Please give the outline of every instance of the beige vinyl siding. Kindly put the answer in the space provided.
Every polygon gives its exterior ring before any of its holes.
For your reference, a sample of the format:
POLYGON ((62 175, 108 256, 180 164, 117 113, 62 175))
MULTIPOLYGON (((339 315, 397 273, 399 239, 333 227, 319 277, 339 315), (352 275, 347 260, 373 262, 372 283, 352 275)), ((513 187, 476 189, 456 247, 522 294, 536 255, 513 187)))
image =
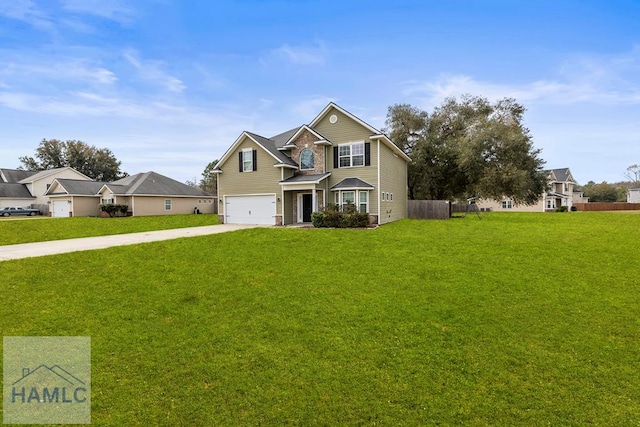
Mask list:
MULTIPOLYGON (((281 169, 273 166, 278 161, 250 139, 245 136, 243 140, 220 167, 223 172, 218 175, 218 193, 222 200, 222 196, 248 194, 274 194, 280 198, 281 190, 279 183, 281 179, 281 169), (246 148, 257 149, 257 171, 247 172, 239 172, 238 161, 238 153, 246 148)), ((282 203, 278 202, 276 205, 276 215, 282 215, 282 203)), ((220 215, 224 214, 221 209, 220 215)))
POLYGON ((380 144, 380 187, 377 193, 377 197, 380 197, 382 192, 393 194, 393 201, 387 201, 381 200, 380 207, 379 224, 395 221, 406 217, 407 213, 407 163, 381 141, 380 144))
POLYGON ((100 211, 99 208, 100 197, 90 197, 74 196, 72 202, 71 209, 74 217, 81 216, 98 216, 100 211))
POLYGON ((526 205, 518 205, 512 204, 512 208, 507 209, 502 207, 502 202, 498 201, 483 199, 477 201, 477 207, 484 209, 490 209, 495 212, 543 212, 545 211, 543 199, 541 198, 536 204, 528 206, 526 205))
POLYGON ((291 224, 295 222, 293 216, 293 203, 295 202, 294 195, 294 191, 284 191, 284 206, 288 207, 284 210, 283 225, 291 224))
MULTIPOLYGON (((377 168, 378 156, 377 143, 366 140, 370 145, 370 154, 371 166, 365 166, 337 168, 333 168, 333 151, 332 147, 328 147, 328 161, 332 175, 328 178, 328 187, 330 188, 346 178, 356 177, 375 187, 369 191, 369 213, 373 215, 378 215, 377 208, 378 199, 377 182, 377 168)), ((330 191, 328 195, 328 202, 334 203, 334 192, 330 191)))
POLYGON ((129 210, 134 209, 134 216, 168 215, 181 214, 193 214, 196 207, 203 213, 214 213, 214 204, 198 204, 198 200, 203 200, 203 198, 160 196, 133 196, 133 207, 129 203, 129 210), (165 200, 171 199, 171 210, 165 210, 165 200))
MULTIPOLYGON (((364 140, 372 135, 371 131, 334 108, 331 108, 314 128, 318 132, 327 138, 335 145, 341 143, 353 141, 364 140), (329 119, 334 113, 337 117, 337 122, 332 124, 329 119)), ((331 167, 333 163, 329 163, 328 166, 331 167)))

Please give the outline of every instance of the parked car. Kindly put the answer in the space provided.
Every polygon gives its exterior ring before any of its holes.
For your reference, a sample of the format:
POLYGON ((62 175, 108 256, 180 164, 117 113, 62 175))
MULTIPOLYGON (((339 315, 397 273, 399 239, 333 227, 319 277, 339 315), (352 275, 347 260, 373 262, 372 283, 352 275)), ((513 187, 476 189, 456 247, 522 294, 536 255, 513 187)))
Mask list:
POLYGON ((39 209, 34 209, 19 207, 6 207, 4 208, 0 208, 0 216, 23 215, 27 215, 31 216, 40 215, 41 213, 39 209))

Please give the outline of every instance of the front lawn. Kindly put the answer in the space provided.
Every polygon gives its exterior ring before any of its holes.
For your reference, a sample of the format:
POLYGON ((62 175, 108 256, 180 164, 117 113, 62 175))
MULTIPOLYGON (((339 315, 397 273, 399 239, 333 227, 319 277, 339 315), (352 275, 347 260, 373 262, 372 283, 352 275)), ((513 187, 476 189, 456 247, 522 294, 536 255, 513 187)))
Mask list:
POLYGON ((1 263, 0 314, 4 336, 55 335, 91 336, 92 342, 92 424, 97 425, 510 425, 637 426, 640 422, 640 271, 636 248, 640 216, 596 213, 560 214, 496 214, 445 221, 401 221, 375 229, 355 230, 266 228, 1 263))
POLYGON ((0 245, 4 245, 85 237, 139 232, 209 225, 218 224, 218 214, 206 214, 202 215, 180 215, 146 216, 108 218, 86 217, 60 218, 27 218, 16 220, 5 218, 0 218, 0 245))

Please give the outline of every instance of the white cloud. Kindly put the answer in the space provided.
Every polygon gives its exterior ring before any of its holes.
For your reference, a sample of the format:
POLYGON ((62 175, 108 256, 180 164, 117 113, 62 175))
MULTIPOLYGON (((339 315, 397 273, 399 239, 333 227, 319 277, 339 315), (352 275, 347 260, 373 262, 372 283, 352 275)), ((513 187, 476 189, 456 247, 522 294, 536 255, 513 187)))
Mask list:
POLYGON ((50 30, 54 27, 50 17, 44 11, 37 7, 32 0, 5 0, 0 3, 0 15, 13 19, 25 22, 34 27, 43 30, 50 30))
POLYGON ((44 80, 48 80, 78 82, 82 81, 90 83, 105 84, 114 84, 118 79, 114 72, 102 67, 93 65, 85 60, 68 58, 64 59, 58 58, 55 63, 49 60, 44 61, 40 60, 36 61, 21 61, 9 62, 6 67, 0 70, 0 75, 4 75, 8 80, 23 81, 29 78, 34 78, 44 80))
POLYGON ((128 50, 123 53, 124 58, 136 69, 143 80, 156 84, 171 92, 180 93, 186 89, 186 86, 183 81, 167 73, 162 68, 166 65, 160 61, 144 61, 139 59, 137 53, 132 50, 128 50))
POLYGON ((310 66, 323 66, 326 62, 327 54, 326 49, 323 43, 317 43, 317 45, 304 47, 300 46, 290 46, 289 44, 285 44, 271 51, 271 56, 281 59, 283 59, 295 65, 310 66))
POLYGON ((559 76, 553 79, 545 79, 517 84, 498 83, 478 80, 466 75, 442 75, 434 80, 405 82, 405 94, 420 97, 426 106, 432 107, 439 104, 447 97, 458 96, 465 93, 483 96, 491 100, 507 97, 515 98, 518 102, 563 105, 582 103, 594 103, 606 105, 621 104, 640 104, 640 48, 636 47, 626 54, 605 56, 583 55, 567 59, 559 68, 559 76))
POLYGON ((120 0, 63 0, 62 5, 64 10, 74 13, 86 14, 100 17, 124 24, 130 23, 135 15, 135 11, 127 2, 120 0))

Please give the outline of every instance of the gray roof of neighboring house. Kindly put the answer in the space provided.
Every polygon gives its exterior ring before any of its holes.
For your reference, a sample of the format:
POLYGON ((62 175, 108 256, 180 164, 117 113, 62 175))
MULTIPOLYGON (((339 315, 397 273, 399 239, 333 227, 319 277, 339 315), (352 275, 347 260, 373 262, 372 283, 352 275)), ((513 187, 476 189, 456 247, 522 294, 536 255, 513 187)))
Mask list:
POLYGON ((15 169, 10 169, 2 168, 0 171, 0 182, 13 183, 17 183, 22 180, 28 177, 37 173, 38 172, 32 171, 27 171, 15 169))
POLYGON ((67 169, 66 167, 62 168, 57 168, 45 170, 40 171, 32 174, 21 180, 20 181, 20 182, 25 183, 32 182, 34 181, 45 177, 62 170, 67 169))
POLYGON ((23 198, 36 199, 30 192, 25 184, 13 183, 0 183, 0 198, 23 198))
POLYGON ((330 188, 331 190, 335 190, 353 188, 373 189, 373 186, 358 178, 353 177, 351 178, 346 178, 341 181, 330 188))
POLYGON ((170 196, 213 197, 213 195, 202 190, 182 183, 160 174, 150 171, 129 176, 113 182, 105 184, 116 194, 121 195, 147 195, 170 196))
POLYGON ((313 182, 320 181, 326 178, 332 174, 329 171, 328 173, 320 174, 298 175, 296 175, 280 181, 282 183, 288 183, 313 182))
MULTIPOLYGON (((74 195, 90 195, 97 196, 98 191, 102 188, 103 185, 107 184, 106 182, 92 181, 83 180, 67 179, 57 179, 58 183, 66 190, 67 194, 74 195)), ((60 194, 58 193, 51 193, 54 194, 60 194)))
POLYGON ((569 178, 570 172, 569 168, 561 168, 557 169, 551 169, 546 172, 553 172, 556 177, 557 180, 561 182, 567 181, 571 180, 569 178))

